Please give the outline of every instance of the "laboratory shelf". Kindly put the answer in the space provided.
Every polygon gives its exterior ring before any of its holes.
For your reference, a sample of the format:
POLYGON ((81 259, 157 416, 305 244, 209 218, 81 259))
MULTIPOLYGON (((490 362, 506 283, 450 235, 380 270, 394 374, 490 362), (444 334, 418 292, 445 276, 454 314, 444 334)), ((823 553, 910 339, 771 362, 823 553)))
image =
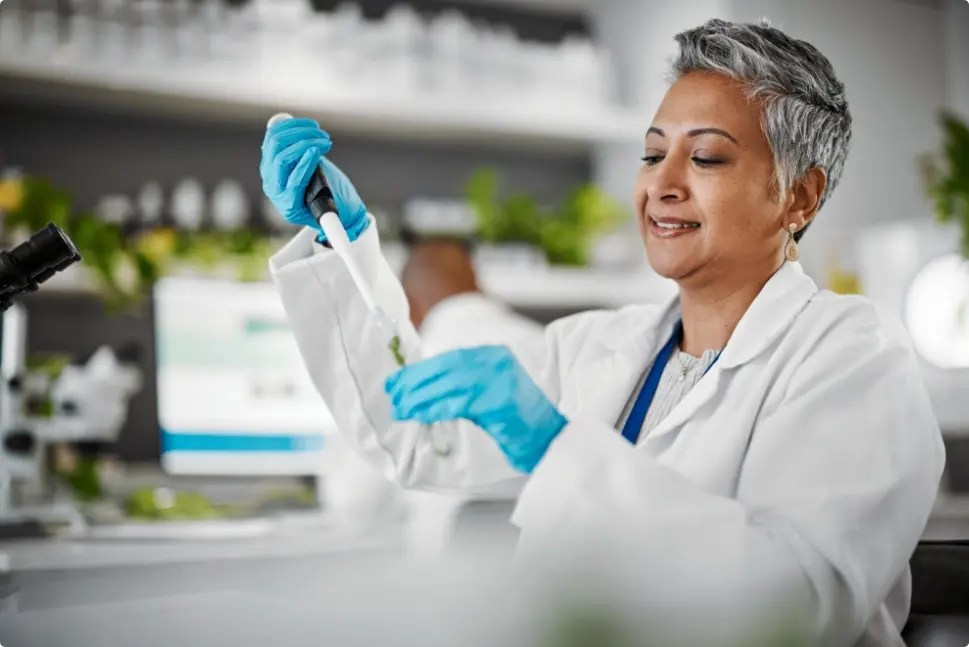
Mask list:
MULTIPOLYGON (((656 303, 670 298, 675 292, 675 284, 660 277, 647 268, 611 269, 478 265, 480 286, 486 293, 515 308, 550 309, 562 309, 613 308, 636 303, 656 303)), ((41 294, 91 293, 94 289, 81 265, 75 265, 55 275, 41 287, 41 294)), ((398 273, 403 265, 403 258, 389 252, 388 263, 398 273)), ((177 273, 182 276, 195 274, 190 268, 180 268, 177 273)))
MULTIPOLYGON (((627 109, 573 105, 567 101, 525 102, 512 96, 506 101, 485 100, 471 92, 460 96, 404 95, 383 89, 371 93, 334 91, 332 83, 306 83, 302 74, 284 76, 256 65, 203 64, 199 65, 131 64, 110 66, 81 62, 65 56, 52 61, 7 51, 0 54, 0 97, 25 99, 35 105, 42 103, 157 116, 177 116, 262 126, 275 112, 284 111, 317 119, 328 130, 412 141, 438 141, 522 150, 552 150, 587 152, 601 144, 638 142, 646 129, 643 116, 627 109)), ((373 81, 360 86, 381 87, 373 81)))

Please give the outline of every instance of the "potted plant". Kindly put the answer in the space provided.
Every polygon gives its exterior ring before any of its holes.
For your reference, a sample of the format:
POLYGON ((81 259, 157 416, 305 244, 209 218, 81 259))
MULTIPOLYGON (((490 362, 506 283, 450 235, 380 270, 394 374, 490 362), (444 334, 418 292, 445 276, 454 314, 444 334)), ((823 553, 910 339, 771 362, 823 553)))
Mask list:
MULTIPOLYGON (((943 113, 940 119, 944 142, 939 152, 924 155, 919 159, 924 186, 928 195, 933 202, 935 218, 940 222, 957 226, 960 233, 959 249, 962 257, 969 260, 969 126, 951 113, 943 113)), ((969 472, 964 468, 969 462, 969 441, 957 435, 945 437, 947 457, 946 481, 949 493, 964 496, 969 492, 969 472)), ((959 307, 960 324, 964 324, 969 307, 969 295, 965 295, 959 307)))
POLYGON ((120 225, 102 220, 92 213, 76 210, 69 195, 46 179, 28 176, 10 175, 0 181, 0 214, 3 218, 3 235, 5 245, 16 244, 51 221, 61 227, 76 245, 83 258, 78 268, 92 284, 110 311, 115 312, 139 305, 157 280, 177 266, 190 267, 193 273, 216 274, 227 269, 233 278, 246 281, 264 278, 268 259, 275 246, 274 241, 248 227, 222 231, 190 232, 161 227, 129 232, 120 225))
POLYGON ((963 256, 969 260, 969 126, 952 113, 942 113, 941 119, 944 141, 941 152, 925 155, 920 160, 924 185, 930 198, 933 200, 935 216, 941 223, 953 223, 959 226, 961 232, 960 249, 963 256))
POLYGON ((591 246, 597 236, 615 229, 629 218, 630 214, 597 187, 590 184, 581 185, 572 190, 562 204, 554 208, 543 207, 531 196, 519 193, 510 195, 503 199, 499 198, 499 175, 494 169, 482 168, 474 173, 465 187, 466 197, 477 215, 477 236, 482 242, 497 245, 527 245, 541 251, 549 263, 556 265, 587 266, 591 246))

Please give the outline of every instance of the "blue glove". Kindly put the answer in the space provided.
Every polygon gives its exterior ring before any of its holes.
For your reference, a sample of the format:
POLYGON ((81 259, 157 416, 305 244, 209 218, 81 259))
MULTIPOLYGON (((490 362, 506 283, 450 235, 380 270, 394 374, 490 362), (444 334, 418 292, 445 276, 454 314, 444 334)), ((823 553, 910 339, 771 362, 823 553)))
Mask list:
POLYGON ((567 424, 567 420, 546 397, 507 347, 488 346, 448 352, 404 367, 387 380, 385 387, 392 404, 392 416, 397 420, 412 420, 427 424, 456 419, 467 419, 479 426, 495 440, 513 467, 525 473, 531 473, 544 455, 552 441, 567 424))
POLYGON ((286 221, 296 225, 311 227, 319 231, 318 241, 325 242, 325 237, 319 224, 313 217, 305 203, 305 193, 313 174, 318 166, 322 166, 326 178, 333 194, 339 217, 346 230, 350 241, 354 241, 365 231, 369 224, 366 207, 352 184, 341 170, 323 156, 331 150, 332 143, 327 133, 320 129, 316 122, 309 119, 293 118, 274 125, 268 128, 263 142, 260 169, 263 192, 286 221))

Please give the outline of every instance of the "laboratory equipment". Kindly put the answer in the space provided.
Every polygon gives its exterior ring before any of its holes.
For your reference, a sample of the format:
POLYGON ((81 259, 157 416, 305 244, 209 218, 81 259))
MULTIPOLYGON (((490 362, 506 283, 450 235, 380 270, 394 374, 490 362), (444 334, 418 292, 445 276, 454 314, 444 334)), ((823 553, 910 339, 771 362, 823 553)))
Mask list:
POLYGON ((15 299, 25 293, 34 291, 56 273, 82 259, 74 244, 60 228, 51 223, 11 250, 0 252, 0 312, 5 311, 12 306, 15 299))
POLYGON ((323 473, 326 436, 335 432, 335 422, 307 374, 278 296, 270 283, 247 283, 188 277, 165 277, 157 283, 153 294, 156 349, 157 404, 163 467, 169 474, 224 475, 290 475, 317 476, 323 473))
POLYGON ((0 52, 11 54, 22 48, 25 28, 25 0, 6 0, 3 10, 0 14, 0 52))
POLYGON ((64 420, 83 420, 83 441, 115 442, 126 419, 128 402, 143 386, 141 371, 133 363, 123 362, 109 346, 100 346, 84 364, 65 366, 49 389, 53 414, 64 420))
POLYGON ((141 222, 145 225, 151 227, 158 226, 161 222, 165 205, 165 199, 164 192, 160 183, 152 181, 145 184, 139 191, 137 197, 138 208, 141 222))
POLYGON ((542 458, 551 443, 568 422, 527 373, 510 348, 506 346, 484 346, 453 350, 433 356, 418 365, 406 366, 388 379, 385 388, 391 400, 393 418, 397 420, 415 420, 428 425, 458 420, 470 420, 493 438, 513 467, 524 473, 531 473, 542 458))
MULTIPOLYGON (((375 299, 369 284, 350 249, 350 233, 346 230, 337 207, 334 194, 331 189, 322 166, 312 175, 305 192, 305 202, 313 217, 319 224, 328 243, 344 263, 356 287, 364 301, 377 327, 382 341, 390 350, 398 366, 404 366, 407 360, 403 355, 396 322, 386 315, 375 299)), ((447 456, 451 451, 450 444, 444 439, 439 437, 432 426, 427 430, 435 451, 438 455, 447 456)), ((293 118, 288 113, 279 113, 270 119, 268 127, 293 118)), ((356 231, 358 236, 364 230, 365 226, 356 231)))
POLYGON ((213 191, 211 201, 211 214, 213 223, 216 228, 223 231, 239 229, 246 225, 249 215, 249 208, 248 199, 242 186, 236 180, 226 179, 219 183, 213 191))
POLYGON ((71 0, 70 7, 70 14, 68 28, 68 37, 69 57, 72 62, 86 63, 93 57, 99 35, 97 29, 96 0, 71 0))
POLYGON ((399 4, 389 9, 383 20, 382 31, 378 53, 380 57, 379 65, 383 71, 379 86, 383 92, 401 94, 411 92, 422 84, 420 52, 424 27, 422 19, 415 9, 409 5, 399 4))
POLYGON ((404 226, 416 233, 426 235, 448 235, 462 237, 469 237, 475 234, 477 227, 476 212, 466 201, 435 199, 422 196, 415 196, 405 202, 403 210, 403 222, 404 226))
POLYGON ((170 205, 171 217, 177 227, 190 231, 197 231, 202 227, 204 219, 207 199, 204 187, 200 181, 195 178, 190 177, 182 180, 177 184, 173 192, 170 205))
POLYGON ((76 528, 83 527, 83 520, 71 502, 62 503, 43 501, 35 505, 26 505, 18 498, 19 486, 30 484, 44 485, 46 447, 52 443, 114 438, 124 419, 124 408, 132 392, 131 376, 109 361, 104 352, 96 353, 88 370, 67 369, 65 375, 55 381, 51 391, 58 394, 50 417, 31 417, 24 406, 33 380, 26 368, 27 337, 26 332, 27 310, 14 300, 22 294, 37 290, 42 283, 81 258, 72 242, 59 228, 52 223, 9 252, 0 252, 0 307, 3 311, 2 352, 0 363, 0 524, 18 523, 23 521, 66 522, 76 528))
POLYGON ((117 65, 119 61, 129 61, 130 28, 124 0, 100 0, 98 7, 99 28, 96 40, 97 54, 102 65, 117 65))
POLYGON ((104 195, 99 199, 94 209, 95 212, 101 220, 114 224, 122 225, 131 220, 134 215, 134 205, 132 200, 127 196, 119 194, 104 195))
POLYGON ((130 8, 134 21, 131 42, 136 49, 136 53, 148 64, 157 64, 172 56, 167 47, 169 41, 164 13, 166 9, 160 0, 140 0, 130 8))
POLYGON ((54 53, 57 49, 61 41, 60 24, 57 2, 53 0, 33 0, 27 4, 30 15, 30 28, 28 46, 31 55, 46 57, 54 53))

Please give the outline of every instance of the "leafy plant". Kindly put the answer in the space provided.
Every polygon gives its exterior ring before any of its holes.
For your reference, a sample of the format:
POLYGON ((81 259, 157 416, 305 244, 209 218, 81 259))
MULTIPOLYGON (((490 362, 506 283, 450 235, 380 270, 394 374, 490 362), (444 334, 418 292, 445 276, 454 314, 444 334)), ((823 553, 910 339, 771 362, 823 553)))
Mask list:
POLYGON ((124 509, 129 518, 144 520, 194 520, 231 518, 238 515, 231 506, 215 504, 203 495, 195 492, 165 492, 165 496, 160 496, 159 491, 151 487, 136 489, 124 502, 124 509))
POLYGON ((266 263, 274 247, 273 241, 249 229, 221 232, 184 232, 166 228, 158 228, 130 235, 118 225, 101 220, 91 213, 75 211, 70 196, 46 179, 33 177, 0 183, 0 213, 4 213, 4 228, 7 233, 18 230, 37 231, 51 222, 62 228, 76 245, 83 258, 81 266, 87 272, 108 308, 114 312, 139 303, 145 298, 156 281, 177 262, 185 262, 205 271, 227 264, 231 265, 240 280, 257 280, 264 274, 266 263))
POLYGON ((73 468, 59 473, 60 478, 70 487, 76 499, 81 502, 92 502, 100 500, 104 497, 104 490, 98 468, 98 460, 91 458, 78 458, 73 468))
POLYGON ((587 265, 589 246, 594 236, 609 231, 628 219, 629 215, 624 208, 594 185, 582 185, 571 191, 564 202, 555 209, 542 208, 533 197, 523 194, 511 194, 503 200, 499 197, 499 174, 491 168, 481 168, 472 175, 465 188, 466 198, 474 209, 477 217, 477 235, 483 241, 493 243, 523 243, 540 248, 552 264, 587 265))
POLYGON ((964 257, 969 258, 969 126, 950 113, 943 113, 940 120, 944 136, 944 144, 941 152, 922 156, 920 160, 923 180, 927 193, 934 203, 936 218, 943 223, 957 223, 961 231, 961 252, 964 257))

